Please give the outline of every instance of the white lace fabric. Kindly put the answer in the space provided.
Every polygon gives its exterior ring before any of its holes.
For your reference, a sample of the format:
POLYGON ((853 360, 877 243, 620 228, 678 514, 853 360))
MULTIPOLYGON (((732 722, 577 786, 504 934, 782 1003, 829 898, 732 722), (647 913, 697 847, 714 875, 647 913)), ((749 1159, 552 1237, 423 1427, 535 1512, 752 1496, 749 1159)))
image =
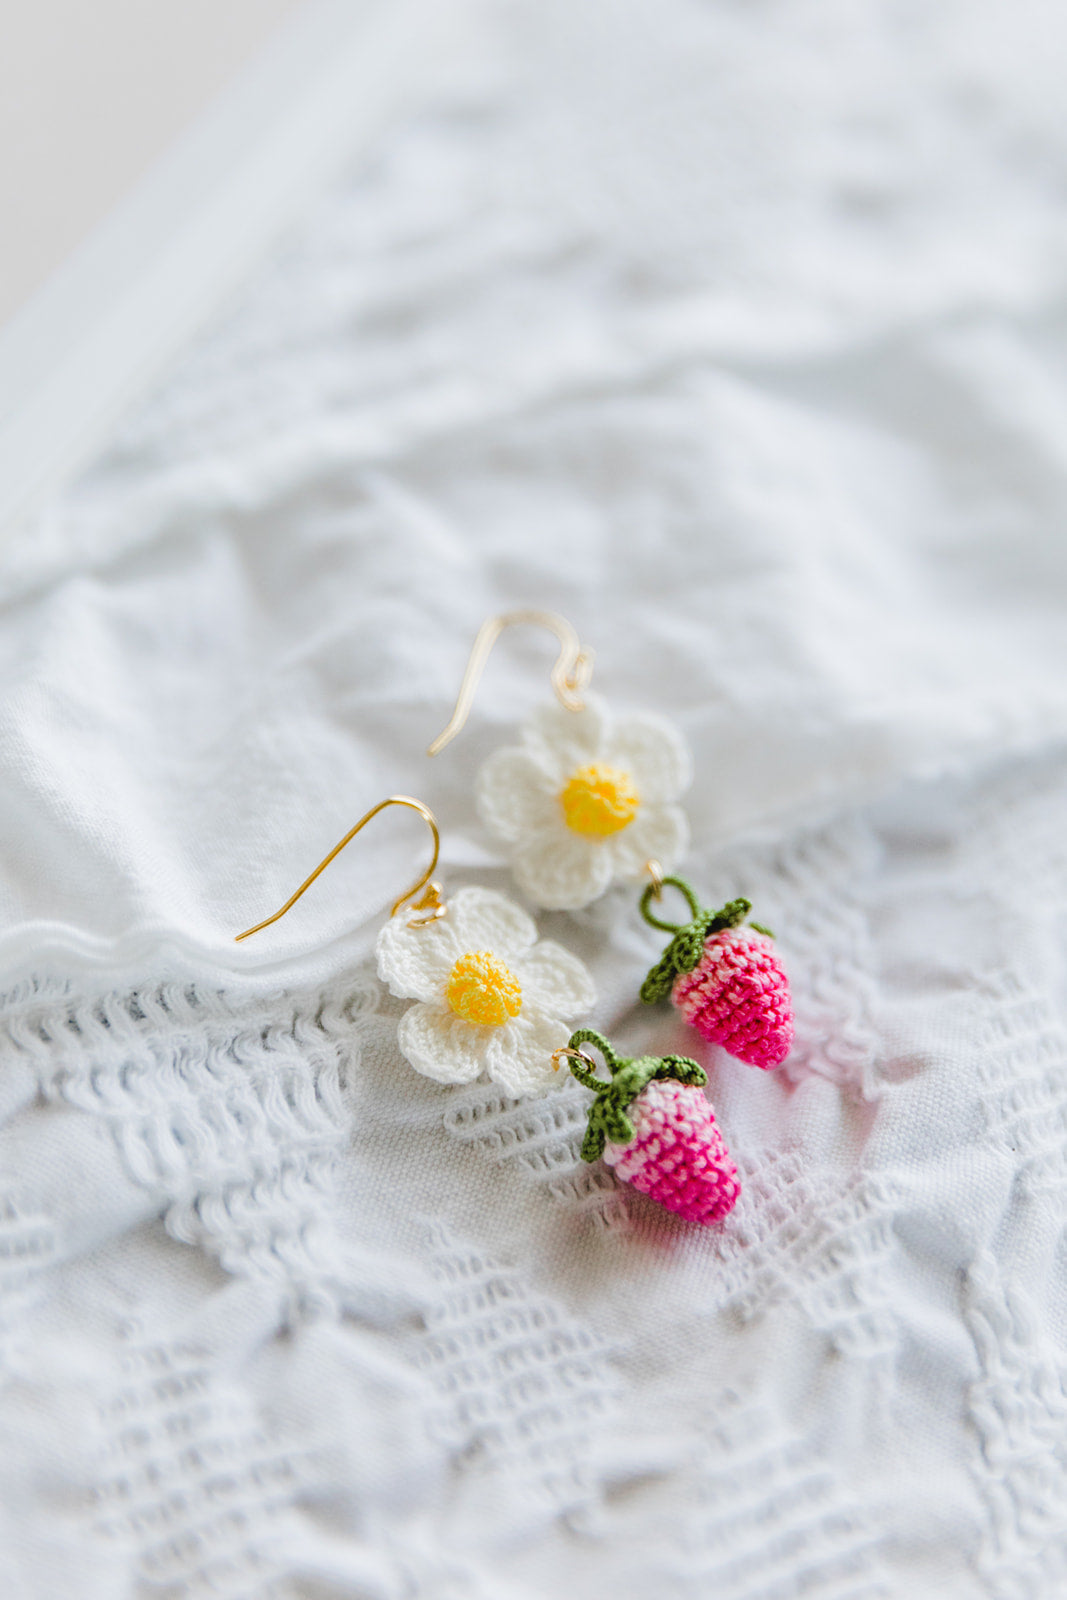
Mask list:
POLYGON ((0 560, 4 754, 0 1040, 0 1591, 6 1600, 546 1600, 557 1595, 740 1600, 1054 1600, 1067 1586, 1067 1027, 1067 627, 1063 22, 1052 0, 994 3, 742 6, 687 0, 520 4, 474 6, 462 54, 365 167, 329 193, 81 479, 0 560), (720 1228, 685 1225, 577 1157, 589 1095, 562 1076, 542 1098, 517 1099, 491 1080, 441 1085, 411 1070, 396 1039, 407 1006, 376 979, 372 949, 390 904, 425 862, 426 836, 397 811, 376 819, 283 921, 238 947, 233 934, 274 910, 363 811, 390 792, 420 795, 442 821, 444 887, 518 892, 475 808, 476 773, 547 694, 552 641, 515 632, 496 648, 467 729, 436 761, 422 752, 447 719, 471 641, 485 615, 523 604, 558 607, 596 651, 595 687, 616 712, 666 715, 694 751, 684 872, 709 906, 743 893, 777 937, 796 1003, 797 1045, 775 1074, 743 1068, 636 992, 662 947, 623 883, 580 911, 537 912, 538 933, 586 962, 598 988, 595 1023, 622 1048, 698 1057, 744 1190, 720 1228))

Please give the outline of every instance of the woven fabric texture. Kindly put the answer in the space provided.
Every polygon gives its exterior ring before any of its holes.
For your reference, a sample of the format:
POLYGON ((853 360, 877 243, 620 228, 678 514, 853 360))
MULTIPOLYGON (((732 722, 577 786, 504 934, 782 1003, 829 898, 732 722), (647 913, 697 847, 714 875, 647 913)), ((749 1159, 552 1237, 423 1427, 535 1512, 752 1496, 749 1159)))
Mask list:
POLYGON ((116 433, 105 455, 0 553, 0 907, 0 1594, 10 1600, 654 1600, 1056 1600, 1067 1584, 1067 452, 1065 22, 1054 0, 872 1, 472 0, 433 74, 366 160, 320 196, 243 291, 116 433), (518 899, 511 850, 476 814, 477 772, 495 773, 490 819, 517 828, 520 729, 548 697, 553 640, 516 629, 496 646, 466 730, 433 762, 422 752, 448 719, 472 638, 486 615, 521 605, 560 609, 596 654, 594 686, 628 745, 592 744, 560 773, 589 839, 625 840, 652 717, 677 726, 694 764, 663 758, 662 809, 685 807, 690 842, 676 864, 709 907, 749 899, 790 976, 796 1038, 777 1071, 753 1071, 638 991, 664 947, 625 881, 536 907, 462 951, 503 964, 456 975, 458 1006, 511 1005, 525 977, 634 1057, 677 1053, 699 1061, 742 1191, 719 1224, 687 1223, 580 1153, 591 1095, 562 1071, 533 1099, 515 1079, 437 1082, 412 1068, 397 1042, 425 975, 395 950, 383 984, 374 951, 391 904, 426 862, 424 825, 397 807, 377 818, 281 922, 239 946, 233 935, 280 904, 367 807, 396 791, 427 799, 442 822, 442 889, 518 899))

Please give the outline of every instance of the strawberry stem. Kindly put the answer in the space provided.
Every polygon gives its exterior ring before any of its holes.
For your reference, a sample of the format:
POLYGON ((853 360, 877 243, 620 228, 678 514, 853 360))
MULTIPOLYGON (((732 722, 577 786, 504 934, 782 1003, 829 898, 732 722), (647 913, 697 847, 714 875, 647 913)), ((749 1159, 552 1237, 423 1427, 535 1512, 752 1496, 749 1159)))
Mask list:
POLYGON ((697 897, 690 884, 680 877, 671 875, 663 878, 658 891, 655 885, 649 884, 642 893, 639 905, 641 915, 650 925, 662 931, 678 933, 686 924, 668 922, 651 915, 650 902, 654 895, 658 899, 663 887, 669 885, 675 887, 681 891, 689 905, 691 919, 695 919, 701 914, 697 897))
POLYGON ((703 954, 705 943, 711 934, 742 923, 751 909, 751 902, 743 898, 733 900, 716 910, 701 909, 690 885, 680 878, 669 877, 662 880, 681 889, 693 913, 692 921, 682 925, 669 924, 652 917, 648 909, 648 902, 654 891, 651 885, 643 891, 640 903, 641 914, 651 925, 673 933, 673 937, 660 960, 648 973, 640 990, 641 1000, 650 1005, 668 996, 677 975, 694 970, 703 954))
POLYGON ((626 1058, 619 1056, 606 1038, 595 1030, 583 1027, 571 1035, 568 1048, 577 1051, 582 1044, 591 1044, 601 1053, 611 1076, 606 1080, 568 1060, 574 1077, 595 1095, 580 1153, 583 1160, 590 1162, 601 1157, 606 1143, 628 1144, 635 1136, 635 1128, 626 1113, 628 1106, 653 1079, 673 1078, 682 1083, 702 1087, 707 1084, 707 1074, 696 1061, 680 1056, 626 1058))

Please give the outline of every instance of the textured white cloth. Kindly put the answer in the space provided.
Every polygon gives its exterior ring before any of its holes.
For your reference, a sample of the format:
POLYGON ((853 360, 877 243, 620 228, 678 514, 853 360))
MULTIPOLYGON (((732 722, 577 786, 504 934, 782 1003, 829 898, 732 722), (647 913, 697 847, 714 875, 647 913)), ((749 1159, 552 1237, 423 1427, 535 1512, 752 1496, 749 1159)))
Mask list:
POLYGON ((230 1599, 537 1600, 565 1593, 620 1600, 1058 1596, 1067 1584, 1067 985, 1067 445, 1065 24, 1053 0, 904 3, 500 0, 476 13, 462 60, 364 169, 328 197, 81 481, 1 560, 3 1052, 0 1095, 0 1589, 6 1600, 230 1599), (414 1074, 395 1045, 404 1003, 382 993, 369 953, 391 900, 420 870, 427 839, 411 816, 382 816, 283 922, 239 948, 231 936, 275 908, 364 809, 391 791, 422 796, 442 819, 444 884, 514 889, 473 811, 474 773, 546 691, 551 642, 519 634, 497 648, 467 731, 433 763, 422 752, 446 720, 474 629, 491 611, 538 603, 565 611, 597 654, 595 687, 614 706, 668 712, 693 744, 688 874, 709 904, 743 891, 776 932, 795 987, 798 1045, 776 1075, 740 1067, 635 995, 660 946, 625 889, 538 927, 590 964, 601 993, 595 1020, 618 1044, 699 1054, 745 1190, 721 1230, 684 1226, 575 1158, 587 1097, 576 1085, 518 1104, 485 1083, 449 1089, 414 1074))

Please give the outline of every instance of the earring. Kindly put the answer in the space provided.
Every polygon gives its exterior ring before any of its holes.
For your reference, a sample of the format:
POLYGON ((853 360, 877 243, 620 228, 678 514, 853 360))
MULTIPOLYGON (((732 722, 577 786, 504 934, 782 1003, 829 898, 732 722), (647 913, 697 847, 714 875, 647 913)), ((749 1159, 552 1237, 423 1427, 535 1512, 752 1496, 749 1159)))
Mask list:
POLYGON ((787 976, 774 949, 774 935, 763 925, 746 920, 752 904, 745 898, 734 899, 718 910, 701 909, 692 888, 683 878, 656 874, 641 896, 638 910, 649 925, 673 935, 660 961, 649 971, 639 994, 644 1003, 653 1004, 669 995, 686 1020, 706 1038, 742 1061, 769 1071, 787 1057, 793 1041, 794 1020, 787 976), (668 884, 678 889, 686 899, 691 915, 685 924, 666 922, 653 915, 650 906, 668 884))
POLYGON ((554 1062, 566 1059, 575 1078, 595 1094, 580 1154, 587 1163, 602 1157, 620 1179, 687 1220, 709 1225, 720 1220, 734 1207, 740 1194, 738 1172, 717 1126, 712 1106, 702 1091, 708 1082, 705 1070, 693 1060, 676 1055, 621 1058, 603 1035, 588 1027, 573 1032, 567 1046, 555 1053, 554 1062), (581 1046, 592 1044, 602 1055, 610 1076, 605 1080, 597 1075, 595 1061, 581 1046))
POLYGON ((505 627, 530 623, 553 631, 562 648, 550 675, 557 701, 540 707, 522 732, 520 745, 498 749, 481 769, 476 786, 476 804, 484 824, 508 850, 515 881, 534 904, 546 909, 576 911, 600 897, 614 881, 639 881, 653 860, 669 872, 688 846, 688 822, 677 801, 691 781, 691 762, 683 739, 668 721, 646 712, 613 717, 602 700, 586 693, 592 672, 593 652, 583 649, 573 628, 561 615, 537 610, 519 610, 488 619, 477 634, 451 720, 427 752, 436 756, 464 726, 489 652, 505 627))
POLYGON ((377 974, 395 996, 414 1001, 398 1023, 398 1047, 417 1072, 445 1085, 470 1083, 484 1072, 515 1098, 546 1090, 564 1059, 578 1081, 595 1093, 581 1155, 588 1162, 602 1157, 622 1179, 688 1220, 711 1224, 729 1213, 741 1192, 737 1171, 718 1129, 712 1107, 702 1092, 708 1078, 700 1064, 681 1056, 624 1058, 596 1030, 584 1028, 568 1034, 568 1021, 592 1009, 596 998, 590 974, 580 960, 554 941, 539 940, 533 919, 503 895, 471 886, 459 889, 446 903, 433 876, 439 859, 440 835, 434 814, 419 800, 395 794, 373 806, 338 843, 278 911, 236 936, 239 943, 281 919, 367 823, 392 804, 412 809, 428 824, 434 842, 429 867, 394 903, 376 942, 377 974), (598 1078, 595 1059, 580 1047, 591 1043, 601 1052, 611 1077, 598 1078))
POLYGON ((553 1082, 555 1051, 565 1046, 572 1021, 591 1010, 596 1000, 591 976, 582 962, 558 943, 538 939, 536 926, 528 914, 500 893, 471 886, 458 889, 445 904, 439 884, 431 881, 439 859, 440 835, 434 814, 419 800, 397 794, 382 801, 363 816, 277 912, 236 937, 240 942, 282 918, 333 860, 373 817, 391 805, 412 808, 427 823, 433 839, 432 862, 415 884, 395 902, 376 943, 377 973, 395 997, 414 1000, 398 1025, 398 1047, 415 1071, 442 1084, 467 1084, 485 1073, 515 1098, 537 1093, 553 1082))
POLYGON ((745 1061, 769 1070, 784 1061, 793 1040, 793 1016, 787 976, 774 950, 772 934, 758 923, 745 923, 751 902, 739 899, 716 911, 702 910, 686 880, 669 875, 689 840, 685 814, 675 802, 691 781, 689 755, 679 733, 664 719, 645 713, 612 720, 601 702, 584 695, 592 673, 592 652, 582 648, 573 627, 558 614, 526 609, 488 619, 476 637, 452 719, 427 752, 435 756, 463 728, 492 645, 507 626, 526 622, 550 628, 562 646, 551 675, 557 702, 540 708, 523 732, 521 744, 496 750, 481 770, 476 787, 478 809, 489 830, 510 849, 512 870, 521 890, 545 909, 579 909, 619 878, 651 878, 640 899, 641 914, 649 924, 674 936, 642 987, 641 998, 650 1004, 668 995, 703 1036, 745 1061), (649 908, 667 883, 679 888, 689 902, 691 921, 681 924, 657 920, 649 908))

